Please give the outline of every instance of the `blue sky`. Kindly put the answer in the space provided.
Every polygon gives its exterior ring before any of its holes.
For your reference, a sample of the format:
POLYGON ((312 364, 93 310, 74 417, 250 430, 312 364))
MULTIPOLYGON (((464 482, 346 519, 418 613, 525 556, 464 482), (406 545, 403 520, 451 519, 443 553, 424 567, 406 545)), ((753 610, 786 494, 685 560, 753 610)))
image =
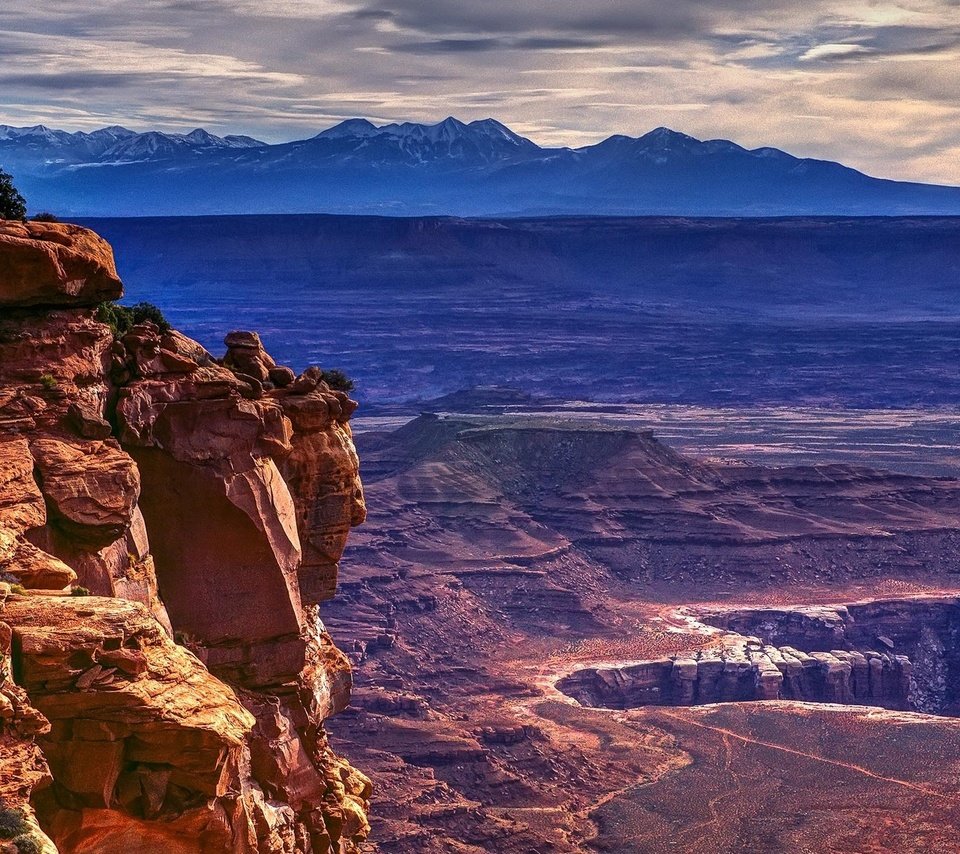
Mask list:
POLYGON ((875 175, 960 184, 960 0, 845 2, 808 0, 402 0, 118 0, 5 0, 0 11, 0 123, 87 129, 118 123, 137 129, 184 130, 201 125, 214 132, 248 133, 270 141, 304 137, 349 116, 436 121, 450 114, 466 120, 493 116, 542 144, 586 145, 615 132, 637 135, 661 124, 704 138, 727 137, 749 146, 776 145, 797 154, 837 159, 875 175))

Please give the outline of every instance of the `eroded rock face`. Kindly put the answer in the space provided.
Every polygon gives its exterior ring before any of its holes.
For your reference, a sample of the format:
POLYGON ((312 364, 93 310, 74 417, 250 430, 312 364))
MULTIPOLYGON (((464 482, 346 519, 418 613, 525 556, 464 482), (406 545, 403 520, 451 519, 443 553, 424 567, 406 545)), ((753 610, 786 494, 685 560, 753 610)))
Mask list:
POLYGON ((357 404, 323 384, 316 368, 298 377, 269 358, 256 333, 231 333, 223 364, 186 336, 144 322, 117 339, 96 317, 96 303, 121 295, 109 246, 84 228, 32 224, 0 226, 0 306, 9 306, 0 317, 0 569, 28 590, 8 598, 0 615, 11 627, 12 671, 47 728, 15 743, 18 757, 35 756, 44 773, 25 780, 20 803, 32 797, 45 827, 64 851, 117 852, 138 851, 348 854, 366 837, 370 781, 330 750, 322 722, 349 702, 351 670, 324 627, 316 604, 334 594, 337 567, 350 527, 364 518, 363 496, 348 419, 357 404), (74 582, 90 589, 94 596, 66 597, 74 582))
POLYGON ((337 392, 321 394, 314 391, 306 395, 290 395, 282 398, 283 411, 293 425, 292 450, 281 462, 282 471, 293 492, 303 554, 299 575, 300 594, 304 603, 316 604, 333 597, 337 581, 337 567, 351 527, 361 524, 366 519, 366 508, 359 476, 359 464, 348 421, 357 405, 344 394, 337 392))
MULTIPOLYGON (((14 680, 11 652, 12 632, 8 624, 0 622, 0 809, 13 810, 22 815, 22 824, 18 838, 28 837, 46 854, 55 854, 56 849, 53 843, 39 827, 30 799, 33 792, 50 785, 52 780, 49 767, 37 741, 50 732, 50 725, 46 718, 32 705, 25 691, 14 680)), ((0 583, 0 602, 4 602, 11 594, 8 585, 0 583)))
POLYGON ((0 453, 15 478, 0 481, 0 504, 20 505, 19 518, 0 519, 0 566, 29 588, 60 589, 74 581, 100 595, 125 597, 143 603, 169 628, 166 613, 159 598, 147 537, 138 505, 140 478, 134 461, 109 434, 113 383, 109 374, 114 343, 110 329, 95 319, 95 303, 120 292, 110 250, 96 235, 78 227, 29 223, 4 226, 5 232, 26 230, 68 253, 60 268, 47 270, 43 276, 23 260, 19 243, 0 240, 0 288, 17 307, 0 311, 0 453), (63 296, 61 274, 86 283, 68 299, 63 296), (23 488, 34 490, 33 514, 24 518, 23 488), (2 554, 16 555, 16 561, 4 560, 2 554))
POLYGON ((906 656, 868 650, 839 650, 809 653, 790 647, 749 644, 742 648, 698 651, 687 657, 669 658, 619 667, 585 668, 559 681, 557 687, 587 706, 626 709, 651 705, 686 706, 712 703, 786 699, 811 702, 874 705, 892 709, 910 709, 912 664, 906 656))
POLYGON ((76 573, 67 565, 53 556, 37 548, 23 537, 27 530, 39 528, 46 523, 46 508, 43 496, 33 476, 34 463, 28 443, 19 437, 0 437, 0 569, 22 584, 30 588, 61 590, 77 578, 76 573))
MULTIPOLYGON (((101 810, 114 812, 113 828, 122 827, 128 817, 162 821, 165 827, 158 836, 167 841, 181 828, 241 839, 249 835, 242 798, 245 739, 254 722, 229 688, 213 677, 191 653, 177 646, 143 606, 117 599, 18 596, 7 600, 2 615, 12 628, 15 672, 27 695, 50 722, 50 730, 38 740, 53 775, 53 786, 36 798, 42 821, 63 851, 123 850, 103 840, 101 810), (93 811, 93 829, 88 826, 86 812, 93 811), (225 828, 221 818, 234 816, 225 828)), ((254 850, 253 840, 247 839, 246 850, 254 850)), ((172 850, 190 851, 181 845, 172 850)))

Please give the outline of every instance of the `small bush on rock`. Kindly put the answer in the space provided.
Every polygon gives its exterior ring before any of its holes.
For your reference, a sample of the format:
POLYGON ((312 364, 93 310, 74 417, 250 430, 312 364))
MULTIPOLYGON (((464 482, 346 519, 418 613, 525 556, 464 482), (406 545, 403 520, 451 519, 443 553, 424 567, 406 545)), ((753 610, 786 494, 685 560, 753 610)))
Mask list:
POLYGON ((110 327, 115 337, 123 337, 134 325, 147 321, 153 322, 159 329, 161 333, 169 332, 172 327, 158 307, 150 303, 141 302, 131 306, 125 306, 110 302, 100 303, 97 312, 97 319, 110 327))
POLYGON ((59 223, 60 219, 52 213, 48 212, 41 212, 31 217, 31 220, 37 222, 59 223))
POLYGON ((57 388, 58 382, 55 377, 48 373, 41 375, 40 382, 44 389, 51 390, 57 388))
POLYGON ((19 810, 7 807, 0 807, 0 838, 5 839, 11 839, 21 835, 30 830, 30 827, 21 811, 19 810))
POLYGON ((13 843, 16 848, 18 854, 42 854, 43 849, 40 843, 34 837, 26 835, 21 835, 13 840, 13 843))
POLYGON ((355 386, 354 382, 341 370, 338 369, 322 370, 322 379, 331 389, 344 392, 349 392, 353 390, 355 386))
POLYGON ((91 595, 91 591, 87 588, 81 585, 76 585, 71 590, 71 596, 75 596, 82 597, 91 595))

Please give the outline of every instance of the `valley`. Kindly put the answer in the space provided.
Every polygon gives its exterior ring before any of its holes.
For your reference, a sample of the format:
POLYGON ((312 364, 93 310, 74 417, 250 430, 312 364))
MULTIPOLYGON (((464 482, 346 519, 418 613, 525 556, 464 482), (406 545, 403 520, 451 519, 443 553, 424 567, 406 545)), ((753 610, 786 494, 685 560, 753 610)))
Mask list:
POLYGON ((369 515, 343 555, 337 598, 322 605, 323 623, 354 664, 353 704, 328 724, 334 745, 374 779, 369 850, 390 854, 572 854, 585 851, 822 852, 949 851, 960 829, 954 783, 960 772, 955 619, 960 531, 957 219, 798 219, 788 220, 596 219, 478 220, 314 216, 104 220, 92 223, 116 244, 131 301, 154 301, 182 329, 214 351, 231 328, 258 327, 270 352, 299 371, 311 363, 346 369, 361 405, 353 421, 369 515))
MULTIPOLYGON (((884 473, 866 469, 857 413, 837 412, 821 431, 809 416, 790 437, 792 453, 835 456, 830 463, 770 466, 770 412, 725 460, 679 454, 639 425, 643 418, 535 411, 528 403, 525 413, 425 414, 388 433, 371 430, 378 418, 357 425, 370 515, 341 563, 340 597, 324 609, 325 623, 355 664, 354 707, 332 724, 335 742, 364 761, 378 788, 373 835, 381 852, 563 852, 947 850, 960 825, 952 781, 960 760, 960 726, 951 719, 956 683, 958 482, 954 477, 884 473)), ((952 449, 932 441, 911 450, 931 470, 950 470, 952 449)), ((686 412, 659 407, 661 425, 686 412)), ((868 419, 876 431, 884 416, 873 412, 868 419)))

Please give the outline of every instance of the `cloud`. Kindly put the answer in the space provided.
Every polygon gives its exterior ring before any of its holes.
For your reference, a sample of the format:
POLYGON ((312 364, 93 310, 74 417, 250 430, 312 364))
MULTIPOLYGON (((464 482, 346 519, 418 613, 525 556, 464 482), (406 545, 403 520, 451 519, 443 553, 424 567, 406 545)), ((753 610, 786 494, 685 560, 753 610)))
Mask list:
POLYGON ((436 53, 467 53, 518 50, 531 51, 586 50, 601 46, 601 41, 579 38, 570 38, 531 36, 522 38, 450 38, 427 41, 399 43, 386 46, 386 50, 399 53, 431 54, 436 53))
POLYGON ((615 132, 638 134, 665 123, 700 137, 728 137, 751 147, 775 145, 802 155, 842 160, 873 174, 960 183, 960 100, 955 82, 960 50, 960 5, 954 0, 675 0, 481 0, 198 0, 57 0, 4 0, 0 8, 0 88, 4 92, 0 123, 50 125, 83 130, 119 122, 137 128, 191 129, 200 123, 219 133, 246 133, 273 141, 308 136, 344 117, 360 114, 375 120, 437 120, 451 113, 466 120, 493 115, 547 145, 583 145, 615 132))
POLYGON ((808 49, 799 56, 799 61, 804 62, 819 60, 847 59, 859 55, 872 53, 871 49, 863 45, 857 44, 821 44, 808 49))

